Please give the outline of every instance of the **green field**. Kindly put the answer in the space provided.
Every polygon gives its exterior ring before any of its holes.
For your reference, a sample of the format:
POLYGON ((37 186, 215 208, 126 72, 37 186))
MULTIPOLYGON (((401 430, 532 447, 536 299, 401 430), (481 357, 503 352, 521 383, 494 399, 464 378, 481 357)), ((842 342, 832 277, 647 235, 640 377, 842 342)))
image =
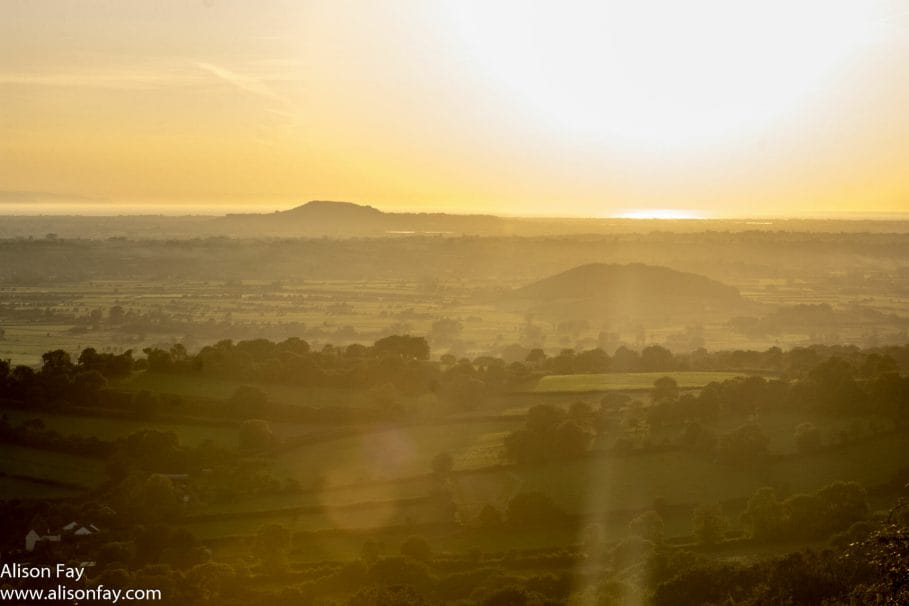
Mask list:
MULTIPOLYGON (((271 401, 282 404, 317 407, 333 406, 360 407, 371 405, 373 401, 368 391, 336 388, 327 388, 305 387, 280 383, 260 383, 240 379, 230 380, 194 374, 159 374, 140 372, 127 379, 119 381, 115 384, 117 388, 128 390, 146 390, 192 398, 223 400, 229 398, 237 388, 244 385, 257 388, 266 393, 271 401)), ((411 406, 417 411, 424 410, 437 405, 437 399, 431 393, 416 398, 403 396, 400 399, 405 406, 411 406)))
MULTIPOLYGON (((37 412, 14 409, 8 409, 3 412, 14 426, 30 419, 40 419, 48 430, 52 430, 64 435, 94 436, 104 441, 112 441, 142 430, 153 430, 175 433, 183 445, 196 446, 207 441, 226 448, 237 447, 237 428, 229 425, 144 421, 122 418, 98 416, 73 415, 63 413, 37 412)), ((280 435, 284 432, 275 432, 280 435)))
POLYGON ((676 380, 680 388, 689 389, 702 387, 711 382, 728 380, 742 375, 735 372, 715 372, 680 371, 676 372, 645 372, 557 375, 550 375, 543 377, 525 391, 536 393, 543 393, 627 391, 649 390, 657 379, 668 376, 676 380))
MULTIPOLYGON (((886 483, 909 462, 904 446, 907 434, 890 433, 842 447, 810 454, 777 456, 766 462, 745 468, 719 464, 709 456, 680 451, 642 453, 625 457, 596 455, 584 458, 533 465, 463 469, 447 484, 464 520, 473 518, 486 503, 503 511, 512 497, 522 492, 539 491, 550 495, 563 509, 576 515, 601 517, 608 513, 612 532, 622 533, 627 520, 636 513, 653 507, 658 499, 673 508, 665 517, 667 534, 674 537, 690 532, 690 508, 702 503, 738 503, 728 511, 734 528, 743 501, 761 486, 776 486, 781 497, 816 490, 837 480, 856 481, 870 488, 886 483)), ((442 428, 413 428, 406 434, 399 429, 332 441, 284 454, 275 463, 273 471, 302 481, 324 473, 329 490, 254 498, 206 508, 203 513, 240 514, 244 516, 193 521, 189 525, 206 537, 249 534, 267 521, 280 521, 296 531, 318 531, 378 527, 391 524, 431 522, 434 513, 430 507, 408 501, 429 495, 436 483, 427 473, 423 458, 408 455, 406 445, 445 444, 442 428), (292 512, 287 509, 321 507, 320 511, 292 512), (382 461, 374 464, 354 461, 362 459, 382 461)), ((450 437, 448 444, 453 452, 470 451, 470 446, 450 437)))
POLYGON ((294 478, 304 486, 310 485, 318 479, 329 487, 402 478, 431 473, 431 458, 444 451, 453 455, 456 469, 476 468, 501 463, 501 442, 505 434, 519 426, 514 421, 478 421, 470 423, 459 423, 394 427, 317 443, 283 453, 275 460, 274 473, 294 478))
POLYGON ((10 474, 88 487, 97 486, 104 478, 104 462, 100 460, 68 454, 6 444, 1 444, 0 449, 0 473, 10 474))
MULTIPOLYGON (((528 528, 516 534, 511 528, 483 529, 440 527, 414 527, 405 526, 377 529, 356 529, 315 532, 296 536, 294 541, 298 548, 291 556, 295 562, 310 562, 333 561, 357 559, 361 555, 364 542, 372 540, 378 543, 380 552, 385 555, 396 555, 406 539, 416 534, 429 540, 437 553, 467 553, 475 549, 490 553, 495 553, 513 549, 557 548, 578 543, 579 537, 574 529, 561 526, 528 528)), ((259 527, 255 520, 245 523, 230 523, 190 522, 185 525, 196 536, 203 539, 230 536, 230 531, 243 531, 236 534, 253 535, 259 527)), ((238 560, 248 556, 248 549, 243 542, 218 542, 211 547, 217 555, 238 560)), ((615 536, 624 535, 627 531, 622 528, 607 528, 607 532, 613 529, 615 536)), ((294 522, 288 519, 277 518, 278 522, 285 524, 294 522)))
MULTIPOLYGON (((531 276, 520 279, 508 272, 495 279, 471 280, 471 287, 448 279, 443 298, 421 279, 317 280, 281 280, 280 286, 267 279, 248 279, 228 285, 222 280, 108 279, 7 286, 1 292, 15 311, 0 311, 0 325, 6 332, 0 340, 0 357, 20 364, 38 365, 44 352, 62 347, 75 356, 86 346, 105 351, 132 349, 138 354, 143 348, 181 342, 191 351, 224 338, 240 339, 266 337, 277 341, 294 335, 314 342, 367 343, 392 332, 431 336, 433 322, 444 317, 461 321, 460 342, 450 353, 460 356, 464 347, 471 351, 486 351, 508 342, 519 343, 526 320, 523 314, 502 306, 476 300, 475 289, 525 285, 531 276), (105 314, 115 304, 134 314, 163 314, 187 324, 152 324, 129 330, 107 324, 88 325, 83 321, 93 310, 105 314), (222 327, 213 331, 210 322, 222 327)), ((763 303, 828 303, 835 306, 847 302, 842 293, 825 282, 799 284, 798 288, 786 287, 780 278, 757 280, 750 277, 735 284, 748 296, 763 303)), ((798 331, 762 336, 747 336, 731 330, 723 318, 700 318, 706 346, 711 349, 765 348, 800 344, 809 335, 798 331)), ((565 333, 558 328, 561 318, 539 317, 534 324, 548 339, 550 355, 560 348, 588 349, 596 346, 599 328, 592 324, 580 332, 565 333)), ((673 338, 686 326, 684 317, 651 318, 646 326, 649 340, 673 348, 673 338)), ((901 293, 869 292, 867 300, 881 310, 902 313, 908 303, 901 293)), ((842 336, 855 343, 868 330, 860 324, 839 329, 842 336)), ((626 343, 637 327, 623 323, 616 327, 626 343)), ((434 357, 450 351, 449 342, 432 342, 434 357)))
POLYGON ((27 499, 52 499, 77 496, 81 492, 77 489, 58 486, 17 478, 2 476, 0 479, 0 500, 27 499))

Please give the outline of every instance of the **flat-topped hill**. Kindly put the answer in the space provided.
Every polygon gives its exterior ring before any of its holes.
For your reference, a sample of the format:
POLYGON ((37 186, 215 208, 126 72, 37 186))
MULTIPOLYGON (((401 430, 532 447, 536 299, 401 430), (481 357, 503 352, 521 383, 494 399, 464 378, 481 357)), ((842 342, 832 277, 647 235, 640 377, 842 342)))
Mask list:
POLYGON ((374 218, 387 214, 369 205, 364 205, 348 202, 313 200, 291 209, 274 213, 278 215, 300 217, 332 219, 374 218))
POLYGON ((399 233, 498 234, 502 232, 503 219, 489 215, 459 215, 440 213, 396 213, 384 212, 371 206, 347 202, 314 200, 288 210, 265 214, 233 214, 220 219, 224 227, 234 230, 253 232, 258 234, 347 236, 380 236, 399 233))

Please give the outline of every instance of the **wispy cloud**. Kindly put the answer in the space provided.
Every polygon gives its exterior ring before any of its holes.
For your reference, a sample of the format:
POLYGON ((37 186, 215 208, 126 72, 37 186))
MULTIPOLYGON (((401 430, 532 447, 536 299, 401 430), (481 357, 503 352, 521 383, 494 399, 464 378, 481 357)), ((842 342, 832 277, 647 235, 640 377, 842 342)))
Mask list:
POLYGON ((196 62, 195 65, 199 68, 209 73, 243 91, 277 101, 285 102, 283 98, 275 92, 266 84, 262 80, 255 77, 240 74, 223 67, 209 63, 201 62, 196 62))
POLYGON ((262 124, 263 131, 257 142, 262 145, 271 145, 271 139, 277 128, 283 131, 297 127, 299 123, 298 112, 290 100, 276 92, 267 82, 287 82, 295 80, 292 68, 296 62, 283 60, 273 60, 269 61, 259 61, 245 64, 255 75, 242 74, 222 66, 206 62, 195 62, 194 66, 243 92, 268 101, 261 109, 277 119, 262 124))
POLYGON ((259 100, 256 105, 266 119, 260 122, 265 133, 285 131, 298 126, 299 112, 290 99, 276 91, 272 86, 296 82, 298 78, 298 65, 294 60, 276 58, 265 60, 253 60, 239 63, 237 67, 203 61, 177 61, 103 67, 86 66, 60 67, 31 71, 0 71, 0 87, 20 87, 99 90, 160 91, 166 94, 177 89, 191 92, 211 87, 213 82, 227 85, 229 94, 235 91, 259 100))
POLYGON ((209 82, 212 75, 242 91, 272 100, 284 102, 283 97, 273 90, 267 82, 291 81, 295 79, 293 69, 295 61, 276 59, 267 61, 254 61, 244 65, 249 68, 242 73, 217 64, 206 62, 133 66, 101 67, 71 67, 31 71, 0 71, 0 86, 76 87, 130 90, 148 90, 180 86, 199 86, 209 82))
POLYGON ((68 193, 39 191, 22 191, 0 190, 0 204, 13 203, 48 202, 71 202, 75 203, 104 201, 107 199, 98 197, 72 194, 68 193))
POLYGON ((54 87, 81 87, 130 90, 149 90, 169 86, 192 84, 199 79, 186 70, 170 69, 155 70, 145 69, 85 69, 80 68, 56 71, 36 72, 12 72, 0 73, 0 85, 12 85, 54 87))

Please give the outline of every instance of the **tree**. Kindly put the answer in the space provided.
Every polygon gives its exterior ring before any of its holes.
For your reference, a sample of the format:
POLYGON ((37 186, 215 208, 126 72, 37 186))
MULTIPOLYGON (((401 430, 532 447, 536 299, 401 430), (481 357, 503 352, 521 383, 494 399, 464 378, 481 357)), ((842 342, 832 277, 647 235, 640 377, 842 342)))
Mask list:
POLYGON ((710 505, 701 505, 695 508, 693 512, 693 532, 699 544, 706 545, 715 545, 724 539, 727 523, 721 504, 712 504, 710 505))
POLYGON ((172 356, 168 351, 157 348, 144 348, 142 352, 146 354, 147 362, 147 371, 155 373, 167 373, 174 371, 174 362, 172 356))
POLYGON ((234 577, 234 569, 228 564, 212 562, 208 562, 192 567, 186 574, 188 585, 194 598, 200 603, 222 603, 226 593, 229 580, 234 577))
POLYGON ((853 523, 863 519, 868 515, 869 508, 865 489, 859 483, 853 482, 836 481, 820 489, 815 493, 822 503, 823 511, 822 518, 830 530, 838 530, 846 528, 853 523))
POLYGON ((672 370, 675 366, 675 360, 673 354, 667 349, 658 345, 651 345, 644 348, 641 353, 640 360, 641 369, 648 372, 655 371, 663 371, 672 370))
POLYGON ((584 423, 579 422, 578 416, 586 416, 583 407, 574 409, 576 418, 566 419, 566 413, 554 405, 543 404, 534 406, 528 410, 524 428, 515 431, 506 436, 505 441, 506 454, 509 459, 519 462, 528 462, 580 456, 588 450, 593 434, 584 423))
POLYGON ((142 488, 140 504, 143 510, 156 518, 162 519, 174 516, 179 506, 179 502, 176 490, 171 479, 165 475, 159 474, 151 474, 146 480, 142 488))
POLYGON ((777 498, 774 490, 769 487, 764 487, 757 490, 749 499, 744 512, 742 514, 742 520, 750 536, 755 539, 765 540, 778 537, 784 522, 784 514, 782 506, 777 498))
POLYGON ((549 404, 539 404, 530 408, 527 412, 527 416, 525 422, 526 428, 531 431, 543 433, 552 431, 562 421, 565 416, 564 412, 556 406, 549 404))
POLYGON ((816 426, 809 422, 805 422, 798 425, 795 430, 795 440, 798 451, 802 453, 806 453, 813 452, 819 449, 821 445, 821 432, 816 426))
POLYGON ((651 391, 651 397, 654 402, 672 402, 678 399, 679 393, 679 388, 675 379, 667 375, 656 380, 651 391))
POLYGON ((717 443, 717 438, 715 432, 709 428, 696 421, 690 421, 686 423, 679 440, 681 446, 696 452, 709 453, 713 451, 717 443))
POLYGON ((832 357, 813 368, 808 374, 807 386, 810 403, 824 410, 840 413, 861 413, 868 398, 863 390, 859 388, 854 376, 854 371, 849 363, 839 357, 832 357))
POLYGON ((547 357, 543 349, 539 348, 532 348, 525 358, 525 362, 535 366, 543 363, 547 358, 547 357))
POLYGON ((242 422, 240 426, 238 437, 238 446, 240 450, 251 452, 266 450, 272 447, 275 441, 275 437, 268 422, 260 419, 250 419, 242 422))
POLYGON ((555 430, 553 447, 554 453, 561 458, 568 458, 582 456, 588 449, 592 439, 592 433, 573 420, 568 420, 559 424, 555 430))
POLYGON ((664 523, 662 518, 656 511, 648 511, 639 515, 630 521, 628 526, 631 533, 642 538, 657 544, 662 542, 664 529, 664 523))
POLYGON ((592 427, 594 424, 597 416, 591 405, 584 401, 574 401, 569 407, 568 412, 568 418, 572 421, 584 427, 592 427))
POLYGON ((291 543, 290 532, 281 524, 269 524, 260 528, 255 538, 254 548, 266 570, 283 571, 287 565, 287 558, 291 543))
POLYGON ((743 599, 743 590, 752 582, 742 564, 725 562, 713 565, 700 565, 682 570, 657 586, 650 603, 654 606, 676 606, 682 604, 733 604, 746 603, 743 599))
POLYGON ((80 372, 73 377, 72 392, 75 399, 82 403, 90 404, 96 404, 95 400, 103 389, 107 386, 107 380, 97 369, 84 372, 80 372))
POLYGON ((360 554, 360 558, 365 564, 372 565, 380 558, 380 547, 378 542, 373 539, 367 539, 362 546, 360 554))
POLYGON ((766 456, 769 439, 756 423, 751 422, 743 425, 721 437, 719 441, 718 452, 720 459, 724 462, 736 465, 747 465, 762 461, 766 456))
POLYGON ((850 603, 875 604, 894 606, 909 604, 909 585, 906 581, 906 572, 909 568, 909 526, 906 515, 909 510, 909 503, 903 499, 890 511, 886 521, 863 540, 852 544, 841 558, 847 561, 866 561, 872 574, 866 575, 861 582, 852 588, 850 603))
POLYGON ((42 373, 51 374, 69 374, 74 368, 70 355, 65 351, 61 349, 57 349, 43 354, 42 357, 43 362, 42 373))
POLYGON ((609 370, 610 364, 610 357, 603 349, 599 348, 584 351, 577 355, 574 362, 575 369, 580 372, 605 372, 609 370))
POLYGON ((489 504, 485 504, 476 517, 477 525, 483 528, 490 528, 498 526, 502 523, 502 515, 496 508, 489 504))
POLYGON ((428 542, 425 538, 417 536, 411 536, 405 540, 400 549, 401 555, 423 562, 428 562, 432 556, 432 549, 428 542))
POLYGON ((464 374, 457 374, 451 380, 448 386, 447 392, 450 399, 457 407, 467 410, 472 410, 482 406, 488 392, 486 382, 478 378, 464 374))
POLYGON ((782 534, 789 537, 810 538, 819 538, 828 534, 828 521, 824 518, 823 501, 815 494, 800 494, 787 497, 782 504, 784 515, 782 534))
POLYGON ((407 358, 412 358, 418 360, 428 360, 430 355, 430 348, 425 338, 406 335, 392 335, 376 341, 373 346, 373 351, 379 354, 392 354, 401 356, 407 358))
POLYGON ((611 366, 612 370, 619 372, 639 371, 641 365, 640 356, 637 352, 629 349, 623 345, 617 348, 613 355, 611 366))
POLYGON ((134 546, 131 542, 123 541, 112 541, 104 544, 98 549, 98 559, 106 566, 116 563, 126 566, 133 559, 134 546))

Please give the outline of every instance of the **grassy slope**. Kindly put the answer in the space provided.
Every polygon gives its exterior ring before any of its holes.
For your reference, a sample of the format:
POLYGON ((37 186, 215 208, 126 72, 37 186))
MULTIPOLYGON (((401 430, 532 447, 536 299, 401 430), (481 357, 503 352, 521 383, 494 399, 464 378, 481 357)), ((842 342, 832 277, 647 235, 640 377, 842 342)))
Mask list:
POLYGON ((10 409, 3 412, 13 424, 18 424, 30 419, 40 419, 47 429, 55 431, 63 435, 93 435, 102 440, 114 440, 144 429, 174 432, 183 444, 195 446, 207 440, 224 447, 236 447, 238 430, 234 427, 171 422, 144 421, 122 418, 65 414, 66 413, 36 412, 10 409))
POLYGON ((99 484, 104 478, 104 465, 103 461, 86 457, 0 443, 0 472, 90 487, 99 484))

